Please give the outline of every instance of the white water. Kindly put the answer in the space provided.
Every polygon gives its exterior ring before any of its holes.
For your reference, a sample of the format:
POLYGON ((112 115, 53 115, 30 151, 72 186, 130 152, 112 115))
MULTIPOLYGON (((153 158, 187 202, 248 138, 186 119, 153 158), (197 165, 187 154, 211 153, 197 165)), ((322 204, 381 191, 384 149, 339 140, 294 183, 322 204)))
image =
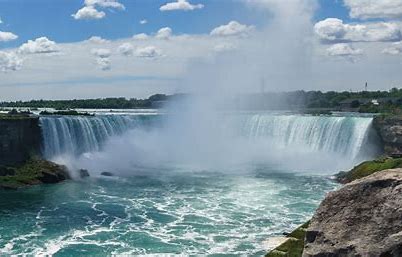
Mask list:
POLYGON ((179 132, 176 127, 165 129, 160 126, 150 126, 150 121, 161 121, 160 117, 152 115, 98 115, 94 117, 41 117, 44 139, 44 151, 46 158, 60 160, 60 156, 69 156, 79 160, 79 164, 90 170, 102 168, 113 170, 118 169, 126 170, 133 166, 151 166, 155 168, 169 164, 180 165, 190 165, 210 169, 224 169, 248 163, 255 164, 267 163, 271 166, 304 171, 339 171, 370 157, 376 152, 366 150, 375 148, 368 138, 371 130, 372 117, 338 116, 281 115, 265 113, 263 114, 238 114, 222 115, 219 124, 215 125, 213 131, 206 131, 205 136, 199 127, 179 132))

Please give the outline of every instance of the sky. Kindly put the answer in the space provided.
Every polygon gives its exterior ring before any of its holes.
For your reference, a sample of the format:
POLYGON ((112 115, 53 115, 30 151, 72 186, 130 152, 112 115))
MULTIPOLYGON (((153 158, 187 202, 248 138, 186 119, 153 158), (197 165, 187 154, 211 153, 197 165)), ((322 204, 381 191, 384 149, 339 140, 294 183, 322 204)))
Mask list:
POLYGON ((237 92, 259 92, 263 79, 266 91, 315 90, 363 90, 367 81, 370 90, 384 90, 402 86, 402 0, 34 0, 0 0, 0 100, 56 99, 112 97, 144 98, 156 93, 173 93, 217 89, 223 94, 237 92))

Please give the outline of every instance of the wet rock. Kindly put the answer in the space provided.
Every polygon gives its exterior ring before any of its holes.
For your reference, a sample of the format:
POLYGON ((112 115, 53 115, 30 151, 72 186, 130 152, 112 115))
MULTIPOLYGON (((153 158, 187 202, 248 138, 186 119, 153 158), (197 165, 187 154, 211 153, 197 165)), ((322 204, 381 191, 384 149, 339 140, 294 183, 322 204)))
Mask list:
POLYGON ((402 256, 402 169, 394 169, 382 171, 350 183, 337 191, 329 193, 316 212, 307 230, 305 238, 305 247, 303 253, 303 257, 362 256, 402 256))
POLYGON ((80 169, 79 172, 80 179, 81 178, 89 177, 90 176, 88 170, 84 169, 80 169))
POLYGON ((1 166, 0 167, 0 176, 11 176, 15 175, 15 170, 9 167, 1 166))
POLYGON ((113 173, 109 172, 102 172, 101 175, 104 176, 108 176, 109 177, 114 176, 113 173))

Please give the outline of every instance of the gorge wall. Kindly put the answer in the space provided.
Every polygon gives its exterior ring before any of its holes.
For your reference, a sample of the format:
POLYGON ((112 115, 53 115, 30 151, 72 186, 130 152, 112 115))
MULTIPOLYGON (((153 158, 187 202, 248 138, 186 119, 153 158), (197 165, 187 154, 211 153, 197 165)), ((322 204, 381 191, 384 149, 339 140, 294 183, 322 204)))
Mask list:
POLYGON ((378 116, 374 118, 373 123, 374 127, 378 133, 382 142, 385 154, 391 157, 398 157, 396 158, 402 157, 402 115, 393 115, 391 116, 378 116))
POLYGON ((0 165, 6 166, 15 165, 27 161, 30 157, 32 155, 40 154, 42 136, 38 117, 22 116, 13 116, 5 115, 0 117, 0 165))

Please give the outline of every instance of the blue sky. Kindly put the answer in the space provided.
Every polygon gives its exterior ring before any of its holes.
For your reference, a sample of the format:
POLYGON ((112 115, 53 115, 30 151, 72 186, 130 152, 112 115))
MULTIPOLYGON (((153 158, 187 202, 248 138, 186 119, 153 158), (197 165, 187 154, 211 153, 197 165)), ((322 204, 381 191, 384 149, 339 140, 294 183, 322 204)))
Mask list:
MULTIPOLYGON (((196 11, 172 12, 160 12, 159 7, 168 2, 167 0, 120 0, 126 9, 122 11, 114 10, 106 10, 107 15, 104 19, 96 20, 75 20, 70 16, 83 6, 83 0, 0 0, 0 16, 4 23, 0 25, 0 31, 11 31, 19 37, 16 41, 1 43, 0 48, 18 46, 30 39, 45 36, 60 43, 81 41, 95 35, 108 39, 115 39, 128 37, 138 33, 153 33, 162 27, 169 26, 177 33, 195 34, 208 33, 218 25, 227 23, 233 19, 245 24, 251 24, 258 27, 263 25, 263 20, 261 16, 270 16, 265 13, 256 13, 254 9, 245 7, 239 0, 208 0, 192 1, 204 4, 204 8, 196 11), (144 19, 148 20, 148 24, 140 25, 139 21, 144 19)), ((348 20, 347 10, 339 0, 320 0, 320 6, 313 19, 318 20, 330 17, 340 17, 348 20)))
POLYGON ((385 89, 402 86, 402 0, 167 0, 0 0, 0 99, 63 98, 126 97, 146 97, 155 93, 173 93, 203 89, 204 85, 219 85, 229 92, 259 91, 261 78, 269 84, 267 90, 275 91, 306 90, 359 90, 367 80, 372 89, 385 89), (146 20, 146 24, 140 24, 140 20, 146 20))

